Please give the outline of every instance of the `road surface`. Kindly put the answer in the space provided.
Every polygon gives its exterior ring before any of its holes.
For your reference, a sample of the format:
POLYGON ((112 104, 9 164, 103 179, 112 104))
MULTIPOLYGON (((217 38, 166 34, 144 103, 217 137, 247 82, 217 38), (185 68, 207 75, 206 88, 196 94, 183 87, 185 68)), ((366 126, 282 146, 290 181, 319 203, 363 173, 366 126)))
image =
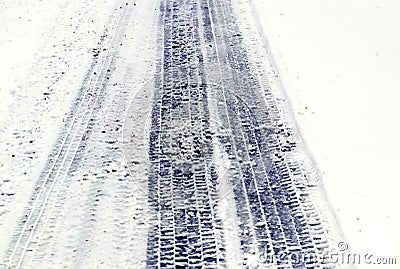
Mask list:
POLYGON ((143 3, 130 1, 118 3, 110 17, 107 28, 99 37, 98 46, 92 50, 92 62, 87 71, 74 103, 43 170, 35 182, 24 212, 18 218, 4 254, 6 267, 15 268, 320 268, 336 267, 317 258, 335 249, 340 232, 325 197, 320 177, 293 120, 288 101, 282 89, 267 43, 249 2, 222 0, 165 0, 143 3), (143 52, 141 45, 154 48, 143 52), (138 77, 147 78, 148 82, 139 81, 138 77), (141 71, 147 75, 138 76, 141 71))

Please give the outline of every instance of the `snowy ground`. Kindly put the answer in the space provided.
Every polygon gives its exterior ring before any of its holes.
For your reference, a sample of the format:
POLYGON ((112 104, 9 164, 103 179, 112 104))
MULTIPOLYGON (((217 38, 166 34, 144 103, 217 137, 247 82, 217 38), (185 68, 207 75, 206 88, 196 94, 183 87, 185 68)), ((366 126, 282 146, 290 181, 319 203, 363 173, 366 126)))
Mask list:
POLYGON ((2 26, 0 30, 0 53, 2 61, 0 66, 1 120, 1 156, 0 165, 2 201, 2 229, 0 245, 3 250, 11 235, 14 223, 20 216, 35 183, 44 167, 61 129, 80 88, 92 57, 93 49, 97 47, 98 38, 107 26, 108 18, 112 3, 91 4, 89 0, 70 6, 67 1, 2 1, 0 5, 0 18, 2 26))
MULTIPOLYGON (((0 5, 0 19, 3 26, 0 30, 0 52, 2 60, 0 68, 1 115, 0 119, 1 147, 0 174, 1 206, 0 259, 2 264, 9 255, 5 253, 11 240, 19 239, 13 232, 23 227, 18 224, 27 208, 43 209, 31 202, 32 194, 42 187, 41 203, 52 198, 46 190, 54 187, 44 181, 52 183, 54 177, 66 178, 73 190, 73 196, 59 191, 55 195, 62 200, 60 208, 50 201, 50 212, 54 215, 66 214, 69 220, 63 222, 57 233, 62 243, 55 239, 51 245, 35 241, 37 248, 59 254, 47 260, 44 255, 31 265, 36 268, 53 262, 59 266, 67 260, 72 263, 71 255, 81 243, 79 239, 84 230, 76 226, 84 227, 88 219, 84 214, 92 214, 96 207, 92 198, 101 194, 85 180, 94 179, 94 184, 106 177, 108 164, 102 163, 105 157, 114 165, 113 170, 118 169, 125 161, 122 152, 117 150, 112 154, 108 153, 106 146, 110 143, 108 136, 118 139, 124 116, 124 110, 135 92, 154 75, 155 34, 157 5, 156 1, 130 6, 120 1, 106 1, 102 2, 82 1, 72 4, 68 1, 2 1, 0 5), (81 147, 80 138, 87 136, 88 132, 94 132, 86 147, 87 153, 81 152, 77 158, 90 160, 76 167, 69 168, 76 152, 81 147), (65 156, 56 176, 45 171, 55 156, 65 156), (104 82, 108 83, 108 93, 95 103, 95 94, 103 89, 104 82), (67 144, 69 156, 57 151, 67 144), (86 130, 85 123, 89 118, 92 126, 86 130), (69 139, 68 133, 73 134, 73 143, 66 143, 69 139), (72 216, 66 213, 61 208, 77 214, 72 216), (118 72, 114 72, 116 63, 119 67, 118 72), (124 20, 118 23, 120 16, 124 20), (78 107, 82 113, 76 113, 78 107), (65 124, 76 121, 73 125, 65 124), (99 105, 102 101, 101 112, 99 105)), ((136 197, 130 198, 126 193, 133 190, 114 183, 109 186, 100 183, 104 192, 119 194, 114 197, 125 197, 125 200, 109 201, 113 206, 108 211, 103 209, 104 217, 108 213, 122 223, 124 217, 112 211, 127 206, 136 209, 136 197)), ((89 256, 85 259, 89 267, 91 262, 107 264, 113 260, 117 263, 118 257, 109 248, 106 252, 112 253, 110 260, 103 254, 103 260, 97 259, 103 251, 96 251, 94 256, 89 256)), ((45 231, 40 225, 37 229, 42 237, 53 237, 54 229, 45 231)), ((133 233, 145 234, 132 223, 125 221, 133 233)), ((103 234, 108 231, 111 238, 114 233, 103 229, 98 231, 101 238, 108 238, 103 234)), ((122 168, 111 178, 116 179, 125 173, 122 168)), ((43 216, 45 222, 49 224, 49 216, 43 216)), ((107 240, 121 244, 121 240, 107 240)), ((81 265, 69 263, 73 268, 81 265)), ((124 259, 130 259, 129 255, 123 255, 124 259)), ((138 215, 137 223, 143 222, 138 215)), ((94 226, 87 225, 89 230, 94 226)), ((141 213, 137 210, 133 215, 141 213)), ((126 251, 132 250, 126 246, 126 251)), ((126 228, 121 224, 120 229, 126 228)))
MULTIPOLYGON (((372 254, 376 257, 395 257, 399 238, 395 230, 398 225, 396 210, 396 164, 400 143, 396 136, 399 130, 396 102, 398 83, 400 37, 393 31, 399 27, 400 5, 393 1, 293 1, 254 0, 250 1, 187 1, 175 14, 189 25, 200 22, 198 29, 179 25, 171 13, 159 9, 160 1, 57 1, 0 1, 0 164, 0 266, 9 259, 18 266, 35 268, 50 267, 88 268, 131 267, 138 268, 150 265, 159 250, 168 263, 167 251, 155 241, 153 250, 149 248, 148 230, 151 225, 157 230, 160 223, 152 220, 157 215, 146 190, 149 171, 148 128, 146 118, 152 108, 153 77, 169 80, 171 69, 161 70, 165 55, 172 52, 174 60, 190 58, 189 65, 199 69, 192 86, 199 87, 195 80, 206 74, 209 85, 208 103, 210 115, 199 106, 199 117, 210 117, 210 125, 192 127, 204 130, 198 134, 215 151, 211 163, 205 162, 205 182, 212 182, 210 170, 215 169, 219 172, 218 195, 209 184, 206 209, 216 206, 216 211, 200 218, 202 238, 190 247, 202 244, 203 251, 208 252, 201 259, 211 263, 218 255, 218 263, 233 268, 245 263, 250 267, 262 263, 256 246, 265 245, 263 227, 268 225, 273 233, 276 225, 273 215, 284 220, 293 197, 307 197, 299 203, 307 216, 305 223, 297 211, 290 212, 292 222, 282 223, 287 238, 279 242, 267 241, 275 249, 284 248, 291 239, 307 240, 307 248, 329 248, 340 233, 326 208, 325 199, 317 186, 320 178, 300 140, 277 135, 279 143, 287 140, 286 153, 277 152, 273 160, 278 163, 284 160, 295 166, 300 177, 311 176, 305 184, 313 187, 303 192, 304 179, 291 175, 284 188, 295 181, 295 195, 288 200, 275 200, 286 208, 281 212, 259 210, 254 202, 264 203, 265 193, 248 189, 226 192, 224 188, 232 189, 230 178, 249 176, 247 166, 257 173, 269 173, 269 167, 261 169, 267 154, 256 157, 247 151, 263 152, 248 128, 250 118, 260 116, 264 105, 251 95, 260 96, 246 88, 254 73, 266 95, 277 109, 275 130, 296 131, 290 112, 294 113, 304 138, 320 169, 323 181, 352 253, 372 254), (169 31, 189 36, 180 43, 189 55, 179 58, 176 44, 168 53, 169 31), (231 71, 242 59, 247 59, 245 71, 236 74, 231 71), (162 11, 167 29, 162 35, 157 24, 162 11), (292 103, 292 112, 280 90, 281 81, 292 103), (260 110, 255 113, 237 101, 242 99, 260 110), (236 157, 230 156, 222 140, 233 145, 236 157), (270 54, 265 41, 269 41, 276 66, 270 66, 270 54), (226 97, 218 92, 225 87, 234 94, 226 97), (126 147, 143 135, 138 146, 126 147), (196 57, 203 52, 205 68, 196 57), (213 237, 205 228, 208 224, 214 227, 213 237), (321 230, 327 237, 327 241, 318 238, 321 230), (305 202, 313 204, 318 209, 309 209, 305 202), (259 30, 265 33, 266 39, 260 39, 259 30), (209 136, 203 133, 214 133, 211 144, 209 136), (232 138, 230 132, 244 135, 232 138), (213 201, 212 195, 225 198, 213 201), (300 232, 303 228, 312 235, 300 232), (276 67, 281 73, 275 76, 276 67), (226 124, 231 120, 237 124, 226 124)), ((178 136, 188 133, 186 107, 168 112, 181 117, 160 118, 161 126, 170 124, 179 126, 178 136)), ((199 102, 194 91, 189 96, 189 115, 195 118, 199 102)), ((170 195, 179 203, 179 192, 176 188, 170 195)), ((179 165, 185 162, 171 158, 171 163, 179 165)), ((305 245, 296 241, 296 252, 305 245)), ((205 193, 196 193, 197 203, 205 193)))
MULTIPOLYGON (((398 137, 400 130, 399 120, 400 108, 398 104, 400 83, 398 76, 400 69, 400 36, 397 32, 400 26, 400 3, 396 1, 369 0, 365 1, 320 1, 314 0, 294 1, 252 0, 269 41, 285 87, 291 99, 293 109, 306 141, 317 162, 322 173, 326 189, 344 232, 350 249, 355 253, 372 254, 377 257, 399 257, 399 218, 397 206, 399 202, 398 187, 398 171, 400 144, 398 137)), ((358 268, 373 268, 373 266, 363 264, 358 268)), ((376 268, 392 268, 381 265, 376 268)))

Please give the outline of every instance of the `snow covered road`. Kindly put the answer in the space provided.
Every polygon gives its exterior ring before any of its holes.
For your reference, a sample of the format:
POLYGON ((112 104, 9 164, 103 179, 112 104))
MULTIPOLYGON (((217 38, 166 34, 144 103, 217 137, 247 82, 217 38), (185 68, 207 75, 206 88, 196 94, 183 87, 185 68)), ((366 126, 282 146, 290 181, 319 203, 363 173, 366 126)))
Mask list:
MULTIPOLYGON (((334 268, 339 266, 323 255, 335 252, 342 235, 325 196, 320 176, 301 138, 259 24, 248 2, 223 0, 163 0, 165 1, 119 2, 101 8, 109 12, 104 29, 92 37, 98 43, 89 50, 91 58, 74 75, 81 73, 74 102, 64 104, 63 112, 71 108, 49 150, 36 141, 41 150, 42 166, 30 172, 31 181, 12 180, 13 174, 4 172, 3 185, 12 185, 15 189, 2 204, 2 227, 1 261, 8 268, 290 268, 334 268)), ((68 84, 57 85, 58 80, 68 75, 71 65, 52 83, 61 93, 68 84)), ((18 160, 12 164, 19 169, 25 169, 30 161, 18 160)), ((80 22, 88 20, 89 8, 75 19, 80 22)), ((58 8, 67 16, 72 16, 67 5, 58 8)), ((41 117, 40 107, 31 112, 34 117, 41 117)), ((38 60, 39 71, 37 75, 47 76, 38 60)), ((13 146, 2 141, 0 145, 10 151, 13 146)), ((40 135, 58 128, 49 126, 40 135)), ((62 97, 56 103, 63 105, 62 97)), ((68 54, 64 61, 70 61, 68 54)))

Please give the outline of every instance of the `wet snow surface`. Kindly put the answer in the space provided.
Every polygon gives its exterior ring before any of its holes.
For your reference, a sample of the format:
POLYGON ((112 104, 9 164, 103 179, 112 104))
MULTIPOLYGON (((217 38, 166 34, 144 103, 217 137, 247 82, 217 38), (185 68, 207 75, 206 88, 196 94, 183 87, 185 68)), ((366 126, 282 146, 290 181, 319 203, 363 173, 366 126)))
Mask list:
MULTIPOLYGON (((291 259, 288 253, 300 257, 316 257, 333 250, 341 235, 325 197, 319 174, 303 144, 270 57, 269 50, 259 30, 258 21, 251 16, 251 8, 247 3, 216 0, 155 1, 104 3, 98 6, 88 1, 74 8, 66 2, 53 8, 61 14, 53 19, 63 22, 68 18, 72 21, 66 25, 72 36, 53 35, 41 46, 27 73, 26 84, 21 83, 5 107, 16 106, 2 121, 0 148, 5 152, 1 165, 1 220, 2 238, 0 246, 2 264, 14 268, 242 268, 332 268, 328 261, 291 259), (86 35, 87 45, 79 41, 86 35)), ((48 32, 62 32, 61 28, 55 27, 48 32)))

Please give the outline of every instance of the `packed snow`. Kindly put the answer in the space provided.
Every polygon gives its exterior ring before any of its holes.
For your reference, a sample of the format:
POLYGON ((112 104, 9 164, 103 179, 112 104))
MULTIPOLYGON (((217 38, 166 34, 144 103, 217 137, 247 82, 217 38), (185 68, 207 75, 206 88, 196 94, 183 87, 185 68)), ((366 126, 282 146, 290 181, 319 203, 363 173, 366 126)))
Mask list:
MULTIPOLYGON (((118 51, 108 65, 112 72, 106 83, 109 90, 100 100, 101 106, 93 108, 97 113, 88 129, 91 133, 80 156, 82 162, 67 173, 71 180, 67 188, 56 193, 63 201, 61 206, 53 205, 39 234, 41 238, 55 238, 50 244, 33 240, 40 258, 31 260, 32 265, 40 266, 41 261, 72 267, 91 266, 110 267, 118 264, 144 266, 146 258, 146 240, 149 217, 146 192, 141 185, 147 178, 148 156, 139 153, 133 164, 144 164, 139 168, 130 169, 130 175, 144 181, 128 182, 129 161, 123 151, 132 138, 122 137, 123 124, 130 116, 143 120, 151 109, 151 94, 156 58, 161 56, 156 53, 159 1, 129 1, 130 6, 122 1, 51 1, 5 0, 0 2, 0 153, 0 267, 18 224, 27 208, 36 183, 57 147, 64 126, 81 97, 79 92, 90 87, 82 81, 90 81, 91 73, 101 47, 99 37, 106 39, 120 26, 110 27, 118 10, 128 9, 130 15, 124 18, 118 51), (146 110, 132 110, 132 99, 139 105, 149 105, 146 110), (94 217, 96 211, 102 212, 101 217, 94 217), (112 245, 112 252, 103 247, 112 245)), ((272 69, 279 72, 275 79, 283 86, 303 138, 319 169, 331 205, 339 221, 350 253, 369 254, 375 257, 396 257, 398 263, 399 221, 397 207, 399 203, 397 166, 399 162, 400 142, 398 138, 400 109, 398 105, 400 82, 397 77, 400 72, 400 35, 396 32, 400 27, 400 2, 393 0, 330 0, 326 1, 308 0, 232 0, 233 12, 240 20, 238 28, 244 32, 248 29, 244 18, 250 15, 264 35, 264 42, 269 46, 266 52, 273 65, 272 69)), ((213 139, 215 168, 221 172, 221 200, 217 213, 225 224, 224 231, 227 242, 227 266, 234 269, 241 261, 238 218, 234 194, 223 190, 230 187, 228 182, 230 161, 223 148, 213 139)), ((243 255, 249 267, 257 267, 260 257, 248 253, 243 255)), ((384 266, 360 263, 357 268, 389 268, 384 266)), ((251 47, 253 41, 250 34, 243 42, 251 47)), ((150 126, 133 126, 142 131, 150 126)), ((258 58, 258 53, 248 57, 258 58)))

